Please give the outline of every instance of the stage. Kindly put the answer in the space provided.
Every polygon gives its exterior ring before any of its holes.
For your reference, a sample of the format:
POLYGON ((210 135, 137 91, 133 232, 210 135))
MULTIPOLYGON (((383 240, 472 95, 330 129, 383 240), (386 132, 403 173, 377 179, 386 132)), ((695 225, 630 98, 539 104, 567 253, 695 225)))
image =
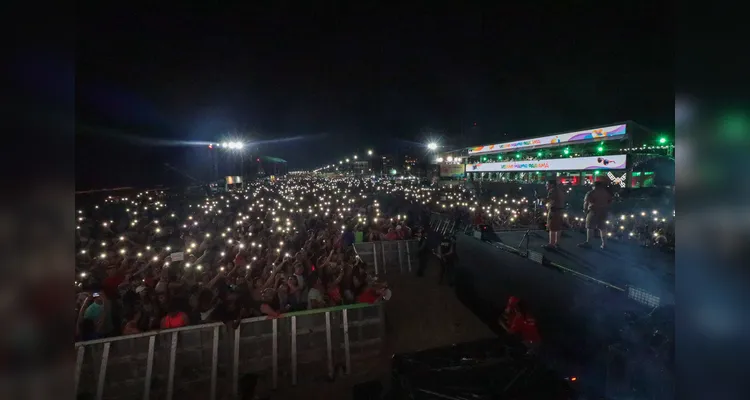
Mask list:
MULTIPOLYGON (((471 235, 457 234, 457 251, 460 265, 457 295, 485 322, 502 330, 496 322, 510 296, 516 296, 524 300, 535 317, 548 357, 549 365, 564 376, 578 376, 582 392, 604 396, 607 380, 608 346, 624 341, 633 342, 627 335, 633 317, 650 323, 670 325, 670 307, 661 302, 660 307, 649 306, 632 298, 624 281, 636 285, 632 276, 641 277, 641 283, 657 285, 658 280, 652 275, 617 270, 612 256, 597 254, 598 250, 584 250, 574 246, 584 238, 569 233, 564 237, 560 254, 542 249, 544 231, 537 231, 531 236, 530 251, 544 256, 546 266, 507 248, 511 246, 517 249, 524 232, 499 232, 497 236, 504 243, 479 240, 471 235), (611 260, 599 268, 592 268, 598 260, 611 260), (556 267, 551 263, 560 263, 566 267, 556 267), (583 259, 585 263, 573 262, 577 258, 583 259), (588 273, 592 278, 586 278, 583 273, 588 273), (622 289, 614 284, 624 285, 622 289), (603 278, 613 282, 606 283, 603 278)), ((630 246, 613 244, 611 249, 625 253, 630 246)), ((667 299, 674 298, 667 288, 657 291, 667 299)), ((632 250, 628 256, 631 260, 643 254, 632 250)), ((500 337, 506 336, 505 332, 497 332, 500 337)))
POLYGON ((674 254, 663 252, 655 248, 645 248, 632 241, 607 240, 607 249, 600 249, 601 240, 597 238, 591 241, 591 249, 579 248, 577 244, 585 241, 585 233, 570 230, 564 231, 559 243, 560 250, 547 250, 542 247, 548 240, 548 233, 542 230, 529 230, 528 241, 522 240, 527 231, 495 231, 489 239, 497 247, 509 250, 508 246, 525 253, 527 245, 532 259, 536 256, 543 256, 545 266, 557 268, 564 272, 605 285, 610 285, 613 289, 636 292, 636 296, 642 294, 653 296, 645 300, 653 302, 658 299, 658 305, 674 305, 674 254))

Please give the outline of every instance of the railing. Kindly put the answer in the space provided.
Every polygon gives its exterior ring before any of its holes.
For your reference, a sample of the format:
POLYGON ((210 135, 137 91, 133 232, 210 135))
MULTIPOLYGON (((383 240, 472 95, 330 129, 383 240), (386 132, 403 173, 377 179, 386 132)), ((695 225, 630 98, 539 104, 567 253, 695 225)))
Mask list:
POLYGON ((314 377, 324 370, 327 378, 335 378, 337 370, 342 369, 345 374, 352 373, 352 363, 369 358, 381 351, 385 338, 383 311, 382 305, 357 304, 352 305, 290 313, 275 319, 261 317, 242 320, 237 329, 231 329, 221 322, 76 343, 75 390, 77 394, 87 393, 97 399, 165 398, 169 400, 199 393, 201 399, 238 398, 240 377, 248 373, 270 378, 273 388, 277 388, 282 377, 288 379, 292 385, 298 384, 298 376, 314 377))
MULTIPOLYGON (((221 322, 76 343, 75 389, 77 394, 90 394, 96 399, 163 398, 167 400, 198 394, 205 399, 238 398, 241 376, 254 374, 272 383, 274 390, 286 379, 286 384, 298 384, 298 378, 334 378, 339 370, 351 375, 354 364, 379 354, 385 341, 384 311, 381 304, 356 304, 345 306, 289 313, 275 319, 261 317, 242 320, 237 329, 231 329, 221 322)), ((378 275, 407 273, 418 264, 416 240, 356 243, 354 247, 357 254, 378 275)))
POLYGON ((462 222, 457 222, 455 217, 453 216, 437 213, 432 213, 430 220, 430 228, 434 231, 441 234, 447 234, 455 232, 459 230, 466 231, 470 225, 462 222))
POLYGON ((375 275, 387 274, 392 272, 403 273, 412 271, 412 266, 418 265, 418 240, 399 240, 397 241, 381 241, 357 243, 354 246, 355 251, 360 258, 369 266, 374 270, 375 275))

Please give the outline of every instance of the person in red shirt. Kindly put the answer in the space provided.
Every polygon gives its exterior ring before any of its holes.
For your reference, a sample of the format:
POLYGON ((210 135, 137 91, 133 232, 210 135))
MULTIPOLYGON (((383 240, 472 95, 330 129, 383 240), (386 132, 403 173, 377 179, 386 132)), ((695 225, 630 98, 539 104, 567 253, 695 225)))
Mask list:
POLYGON ((536 349, 540 345, 541 339, 537 328, 535 319, 527 309, 524 302, 519 300, 516 304, 517 311, 511 321, 508 332, 515 335, 518 335, 523 343, 532 350, 536 349))
POLYGON ((391 241, 400 239, 399 238, 398 233, 392 228, 390 228, 389 227, 388 232, 385 236, 385 239, 391 241))
POLYGON ((364 303, 373 304, 377 302, 382 299, 386 301, 390 299, 390 291, 388 288, 387 284, 383 283, 384 284, 377 284, 373 286, 366 288, 357 298, 357 303, 364 303))
POLYGON ((175 302, 170 302, 168 306, 168 311, 166 315, 162 318, 160 325, 161 329, 166 329, 183 327, 189 325, 188 315, 180 310, 175 302))
POLYGON ((126 275, 123 269, 125 268, 119 268, 115 264, 111 264, 106 267, 106 271, 107 277, 103 280, 102 285, 102 290, 109 298, 114 299, 118 298, 118 290, 119 285, 123 283, 126 279, 126 275))
POLYGON ((518 312, 518 308, 517 305, 520 299, 514 296, 510 296, 507 303, 506 307, 500 319, 499 323, 508 331, 508 327, 515 317, 518 312))

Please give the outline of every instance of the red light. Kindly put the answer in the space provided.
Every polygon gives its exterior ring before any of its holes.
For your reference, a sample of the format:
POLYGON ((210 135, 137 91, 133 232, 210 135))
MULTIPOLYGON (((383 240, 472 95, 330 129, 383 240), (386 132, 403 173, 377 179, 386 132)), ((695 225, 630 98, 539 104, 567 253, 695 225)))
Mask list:
POLYGON ((213 147, 210 143, 208 146, 209 149, 212 149, 213 147))
POLYGON ((572 381, 576 381, 577 379, 577 377, 571 377, 570 380, 572 381))
POLYGON ((477 124, 478 123, 474 122, 474 126, 477 126, 477 124))
POLYGON ((258 162, 260 162, 260 159, 258 158, 255 160, 258 162))

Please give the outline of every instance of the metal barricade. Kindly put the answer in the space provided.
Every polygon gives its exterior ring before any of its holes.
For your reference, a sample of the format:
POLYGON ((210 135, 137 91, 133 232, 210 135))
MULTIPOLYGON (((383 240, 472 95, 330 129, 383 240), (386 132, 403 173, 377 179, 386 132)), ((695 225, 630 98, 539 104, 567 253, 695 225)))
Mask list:
POLYGON ((239 382, 245 374, 254 374, 270 384, 273 388, 287 384, 297 384, 300 379, 333 377, 338 369, 351 374, 353 362, 370 358, 381 351, 385 336, 382 304, 356 304, 345 306, 291 313, 276 319, 261 317, 242 320, 237 329, 230 329, 222 322, 76 343, 75 388, 77 395, 87 393, 96 399, 172 399, 198 395, 204 399, 235 398, 239 396, 239 382))
POLYGON ((354 244, 354 248, 357 255, 365 262, 375 275, 379 276, 394 273, 407 273, 412 271, 412 268, 418 264, 417 254, 418 246, 418 240, 399 240, 397 241, 382 241, 358 243, 354 244))

